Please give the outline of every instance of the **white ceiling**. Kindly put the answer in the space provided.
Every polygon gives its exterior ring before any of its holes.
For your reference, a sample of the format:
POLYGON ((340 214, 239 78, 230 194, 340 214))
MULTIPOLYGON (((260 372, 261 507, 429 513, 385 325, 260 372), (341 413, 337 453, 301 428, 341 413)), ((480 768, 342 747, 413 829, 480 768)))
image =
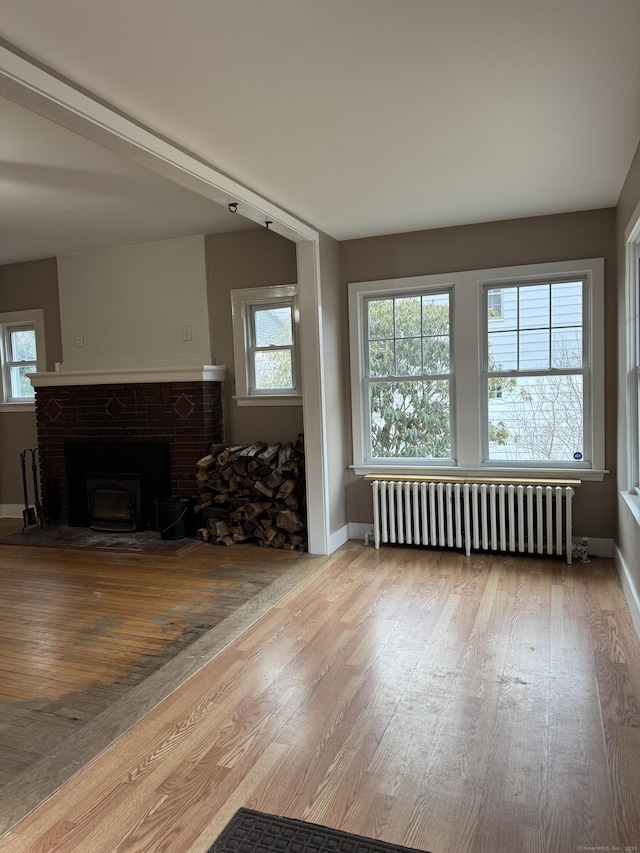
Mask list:
POLYGON ((245 227, 256 227, 254 223, 232 214, 227 210, 118 155, 82 138, 76 134, 9 101, 0 98, 0 264, 166 239, 174 237, 234 230, 245 227))
MULTIPOLYGON (((277 0, 55 0, 2 0, 2 35, 12 44, 321 230, 339 239, 615 205, 640 136, 640 2, 633 0, 277 0)), ((112 204, 122 227, 169 228, 181 234, 210 214, 211 206, 131 165, 102 150, 100 159, 76 138, 73 146, 60 128, 62 153, 48 133, 46 146, 8 141, 9 208, 19 212, 11 238, 28 253, 29 209, 34 203, 43 222, 59 219, 50 244, 64 245, 65 210, 70 209, 90 228, 94 215, 106 229, 112 204), (161 217, 157 227, 149 208, 161 217), (59 158, 50 164, 47 151, 59 158)), ((227 225, 213 224, 207 230, 231 230, 240 223, 218 208, 227 225)), ((2 203, 2 230, 9 221, 2 203)))

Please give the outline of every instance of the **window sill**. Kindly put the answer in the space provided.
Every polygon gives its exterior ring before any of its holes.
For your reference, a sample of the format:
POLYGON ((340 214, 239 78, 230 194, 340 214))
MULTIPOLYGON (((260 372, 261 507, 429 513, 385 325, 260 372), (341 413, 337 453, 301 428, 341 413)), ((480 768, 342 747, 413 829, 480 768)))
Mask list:
POLYGON ((233 398, 239 407, 252 406, 274 407, 281 406, 302 406, 302 396, 298 395, 253 395, 249 396, 234 396, 233 398))
POLYGON ((35 412, 35 402, 0 402, 0 412, 35 412))
POLYGON ((637 494, 621 491, 621 496, 627 505, 637 524, 640 526, 640 496, 637 494))
POLYGON ((440 476, 445 477, 476 478, 480 480, 488 478, 494 479, 501 478, 505 480, 520 479, 573 479, 583 481, 602 481, 608 470, 568 468, 509 468, 505 467, 493 468, 486 467, 480 468, 465 468, 452 466, 422 465, 365 465, 349 465, 357 476, 373 475, 414 476, 418 475, 436 477, 440 476))

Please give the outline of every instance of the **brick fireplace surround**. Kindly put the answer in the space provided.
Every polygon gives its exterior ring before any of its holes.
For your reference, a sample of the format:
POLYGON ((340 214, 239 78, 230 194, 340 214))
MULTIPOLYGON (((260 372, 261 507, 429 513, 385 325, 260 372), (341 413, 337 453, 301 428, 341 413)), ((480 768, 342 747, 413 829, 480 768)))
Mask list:
POLYGON ((178 496, 194 495, 196 462, 207 453, 210 444, 223 442, 222 380, 225 368, 220 365, 195 369, 108 372, 44 373, 32 376, 36 399, 37 433, 44 493, 46 479, 57 479, 60 499, 60 522, 67 521, 68 497, 65 464, 65 443, 149 444, 167 443, 169 456, 171 494, 178 496))

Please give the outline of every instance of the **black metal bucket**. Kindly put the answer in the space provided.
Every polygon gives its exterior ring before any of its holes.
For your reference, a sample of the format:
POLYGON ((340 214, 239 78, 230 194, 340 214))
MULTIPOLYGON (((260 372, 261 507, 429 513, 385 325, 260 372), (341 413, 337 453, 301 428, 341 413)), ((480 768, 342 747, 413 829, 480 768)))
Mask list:
POLYGON ((193 535, 195 525, 194 508, 195 498, 175 496, 155 500, 156 512, 156 525, 161 534, 162 539, 168 540, 185 538, 193 535))

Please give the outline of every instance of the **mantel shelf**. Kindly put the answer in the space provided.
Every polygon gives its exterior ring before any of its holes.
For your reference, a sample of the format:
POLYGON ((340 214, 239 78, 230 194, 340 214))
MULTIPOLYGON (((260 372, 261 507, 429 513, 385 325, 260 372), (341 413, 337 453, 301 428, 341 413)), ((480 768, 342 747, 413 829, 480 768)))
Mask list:
POLYGON ((28 374, 33 388, 82 385, 97 385, 174 382, 223 382, 226 370, 225 365, 205 365, 201 367, 190 366, 113 369, 78 371, 59 371, 28 374))

